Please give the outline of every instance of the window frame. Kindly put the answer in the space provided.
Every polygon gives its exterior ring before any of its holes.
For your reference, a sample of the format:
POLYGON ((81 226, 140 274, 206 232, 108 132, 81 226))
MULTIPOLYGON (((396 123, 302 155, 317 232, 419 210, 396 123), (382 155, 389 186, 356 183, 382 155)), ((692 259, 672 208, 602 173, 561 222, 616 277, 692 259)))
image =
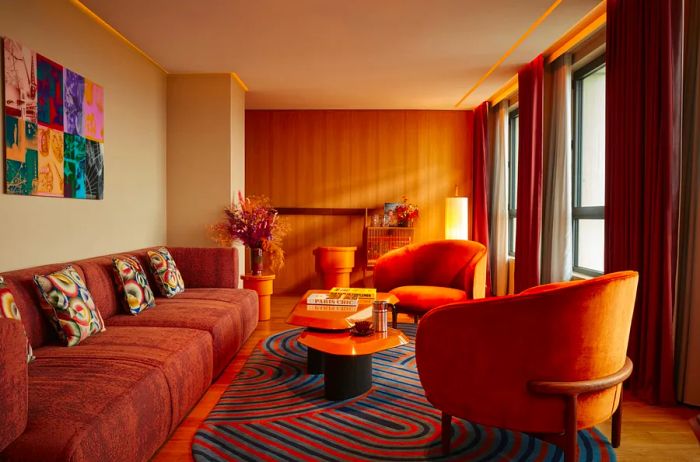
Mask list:
POLYGON ((582 132, 583 98, 582 92, 583 80, 606 65, 606 55, 602 54, 573 73, 572 80, 573 108, 572 171, 572 222, 573 272, 588 276, 601 276, 603 272, 578 265, 579 253, 579 220, 586 219, 598 219, 605 220, 605 206, 581 206, 581 197, 582 179, 581 174, 582 152, 582 132))
POLYGON ((515 257, 515 226, 511 225, 517 217, 517 193, 516 189, 517 179, 517 169, 512 167, 517 165, 517 158, 518 148, 514 134, 518 128, 519 118, 519 111, 517 107, 509 111, 508 116, 508 205, 508 240, 507 247, 509 256, 515 257))

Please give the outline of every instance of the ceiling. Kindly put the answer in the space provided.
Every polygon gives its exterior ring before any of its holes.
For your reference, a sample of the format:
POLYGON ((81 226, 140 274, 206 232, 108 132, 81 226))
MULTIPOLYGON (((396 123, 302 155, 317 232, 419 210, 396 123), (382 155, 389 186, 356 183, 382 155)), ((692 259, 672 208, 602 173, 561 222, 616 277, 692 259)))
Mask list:
MULTIPOLYGON (((171 73, 216 73, 236 72, 249 88, 245 105, 251 109, 454 109, 455 104, 549 7, 553 0, 188 0, 80 0, 90 9, 171 73)), ((471 108, 489 97, 516 73, 518 69, 556 41, 597 4, 600 0, 564 0, 515 51, 459 108, 471 108)))

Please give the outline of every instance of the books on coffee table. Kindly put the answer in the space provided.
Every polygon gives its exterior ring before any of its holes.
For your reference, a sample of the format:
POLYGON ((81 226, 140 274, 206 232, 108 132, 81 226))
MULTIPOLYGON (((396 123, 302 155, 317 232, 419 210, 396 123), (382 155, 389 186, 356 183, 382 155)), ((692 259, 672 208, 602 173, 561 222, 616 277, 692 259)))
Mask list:
POLYGON ((375 288, 355 288, 333 287, 330 291, 330 295, 341 294, 346 294, 357 295, 360 301, 372 301, 376 300, 377 292, 375 288))
POLYGON ((338 293, 334 294, 330 293, 312 293, 307 296, 306 303, 310 305, 328 305, 343 306, 358 307, 360 299, 358 294, 354 294, 338 293))

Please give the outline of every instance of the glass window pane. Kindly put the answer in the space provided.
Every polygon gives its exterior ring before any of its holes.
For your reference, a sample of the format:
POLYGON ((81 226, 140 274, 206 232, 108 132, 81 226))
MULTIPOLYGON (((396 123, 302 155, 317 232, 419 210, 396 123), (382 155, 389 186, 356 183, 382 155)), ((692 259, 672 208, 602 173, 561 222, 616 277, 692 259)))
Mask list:
POLYGON ((577 245, 578 259, 577 266, 596 271, 603 272, 604 268, 604 220, 598 219, 578 219, 578 240, 577 245))
POLYGON ((509 118, 509 150, 508 173, 508 206, 510 210, 515 210, 517 206, 517 167, 519 135, 519 117, 517 113, 509 118))
POLYGON ((508 198, 509 220, 508 225, 509 229, 508 242, 508 249, 510 254, 514 256, 515 248, 515 215, 517 204, 517 167, 518 145, 518 131, 519 117, 517 112, 512 112, 509 117, 508 168, 508 198))
POLYGON ((513 255, 515 254, 515 247, 516 225, 516 218, 509 218, 509 246, 508 244, 510 254, 513 255))
POLYGON ((605 67, 603 67, 582 79, 581 92, 581 127, 580 202, 581 206, 604 206, 605 186, 604 182, 605 166, 605 67))

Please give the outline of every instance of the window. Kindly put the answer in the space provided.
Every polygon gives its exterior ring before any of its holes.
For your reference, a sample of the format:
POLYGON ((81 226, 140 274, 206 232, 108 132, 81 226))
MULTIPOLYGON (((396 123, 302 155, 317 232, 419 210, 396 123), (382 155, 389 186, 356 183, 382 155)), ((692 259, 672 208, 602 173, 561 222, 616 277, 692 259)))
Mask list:
POLYGON ((605 57, 602 56, 575 72, 573 80, 574 110, 573 175, 573 268, 575 272, 593 276, 602 274, 604 267, 604 216, 605 192, 605 57))
POLYGON ((509 117, 508 130, 509 134, 508 159, 508 252, 510 256, 515 256, 515 251, 516 218, 517 200, 517 168, 518 146, 518 131, 519 114, 517 109, 510 112, 509 117))

